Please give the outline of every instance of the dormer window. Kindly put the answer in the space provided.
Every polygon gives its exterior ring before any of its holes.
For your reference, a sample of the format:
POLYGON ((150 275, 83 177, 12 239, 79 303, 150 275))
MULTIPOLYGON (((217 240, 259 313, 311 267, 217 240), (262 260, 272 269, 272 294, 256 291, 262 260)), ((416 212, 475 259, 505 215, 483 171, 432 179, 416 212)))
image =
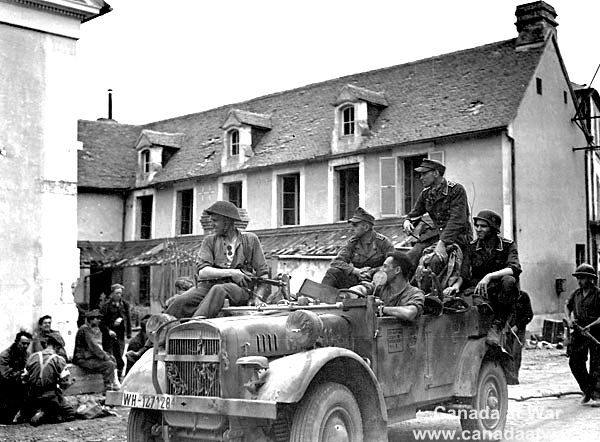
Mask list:
POLYGON ((146 149, 141 152, 141 157, 142 169, 144 173, 149 173, 150 171, 150 151, 146 149))
POLYGON ((229 136, 230 154, 232 156, 239 155, 240 151, 240 134, 238 130, 232 130, 229 132, 229 136))
POLYGON ((355 132, 355 111, 354 106, 347 106, 342 109, 342 135, 346 136, 347 135, 353 135, 355 132))

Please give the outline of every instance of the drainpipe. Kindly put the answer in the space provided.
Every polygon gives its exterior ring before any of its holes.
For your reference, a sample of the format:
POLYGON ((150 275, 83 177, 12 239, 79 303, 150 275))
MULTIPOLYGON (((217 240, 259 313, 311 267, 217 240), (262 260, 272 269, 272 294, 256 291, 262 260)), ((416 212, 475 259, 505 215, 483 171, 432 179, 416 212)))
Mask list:
POLYGON ((513 239, 518 246, 517 229, 517 221, 516 198, 516 189, 515 166, 515 143, 514 138, 509 136, 510 141, 511 145, 511 188, 512 210, 512 215, 513 221, 512 225, 513 235, 513 239))
POLYGON ((126 192, 122 192, 121 194, 123 198, 122 220, 122 229, 121 242, 125 242, 126 219, 126 212, 127 198, 127 194, 126 192))
POLYGON ((584 169, 585 183, 586 215, 585 219, 586 227, 586 262, 594 264, 590 261, 591 253, 591 234, 590 223, 592 210, 590 206, 591 205, 590 196, 590 153, 594 152, 586 149, 584 152, 584 169))

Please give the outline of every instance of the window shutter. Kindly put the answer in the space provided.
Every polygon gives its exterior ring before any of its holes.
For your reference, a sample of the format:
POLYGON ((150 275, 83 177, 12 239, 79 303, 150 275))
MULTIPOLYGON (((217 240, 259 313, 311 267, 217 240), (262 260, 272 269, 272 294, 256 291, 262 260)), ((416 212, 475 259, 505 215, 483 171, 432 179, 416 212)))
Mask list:
POLYGON ((444 152, 442 151, 433 151, 435 152, 430 152, 428 153, 428 157, 429 159, 438 161, 444 164, 444 152))
POLYGON ((380 171, 381 193, 381 215, 396 215, 396 158, 392 157, 382 157, 380 160, 380 171))

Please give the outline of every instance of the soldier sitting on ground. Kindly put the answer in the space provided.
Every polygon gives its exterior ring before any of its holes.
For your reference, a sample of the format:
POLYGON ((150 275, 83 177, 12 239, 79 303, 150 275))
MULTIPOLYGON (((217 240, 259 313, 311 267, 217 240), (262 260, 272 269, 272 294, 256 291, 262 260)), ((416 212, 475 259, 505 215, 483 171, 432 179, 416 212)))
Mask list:
POLYGON ((21 330, 16 336, 14 342, 5 350, 0 355, 0 423, 5 424, 13 423, 13 419, 22 406, 25 390, 23 379, 28 355, 28 349, 31 343, 32 335, 25 331, 21 330))
POLYGON ((30 419, 31 425, 38 425, 45 423, 65 422, 75 419, 75 409, 65 401, 62 391, 71 384, 69 377, 70 373, 67 367, 67 361, 56 351, 62 348, 62 337, 56 332, 46 334, 46 347, 42 350, 34 353, 29 357, 26 367, 27 402, 21 414, 25 420, 30 419))
POLYGON ((362 208, 358 207, 349 222, 353 234, 331 263, 321 283, 340 289, 348 288, 358 284, 362 281, 370 281, 373 275, 383 263, 387 254, 395 250, 393 245, 387 237, 375 231, 373 227, 374 217, 362 208))
POLYGON ((461 272, 462 276, 453 284, 444 290, 444 295, 452 295, 459 292, 462 287, 467 287, 462 294, 465 296, 473 295, 473 305, 479 306, 480 310, 487 309, 491 306, 494 316, 486 340, 489 345, 496 346, 500 345, 502 331, 513 309, 519 294, 519 277, 521 269, 516 245, 513 241, 500 236, 501 216, 490 210, 482 210, 473 218, 477 235, 477 239, 470 244, 467 249, 461 272))
POLYGON ((210 318, 218 315, 227 298, 232 306, 247 306, 253 296, 262 301, 270 291, 270 287, 264 284, 258 284, 254 293, 253 279, 265 278, 268 272, 268 268, 260 242, 254 233, 241 231, 235 227, 235 222, 241 220, 237 207, 228 201, 217 201, 204 211, 209 215, 214 226, 215 233, 206 236, 203 240, 198 258, 199 278, 200 282, 196 290, 190 290, 174 298, 164 312, 176 318, 199 316, 210 318))
POLYGON ((51 333, 59 339, 59 346, 55 348, 57 353, 67 361, 68 359, 65 348, 65 344, 64 340, 58 331, 51 329, 52 321, 52 317, 49 315, 44 315, 38 319, 38 327, 34 334, 32 344, 32 353, 40 351, 46 348, 47 339, 51 333))
POLYGON ((383 303, 378 309, 379 316, 387 315, 394 316, 400 319, 408 321, 414 321, 422 314, 424 306, 425 296, 421 290, 411 285, 408 278, 412 271, 412 262, 403 252, 394 252, 388 254, 383 264, 381 271, 385 276, 385 281, 363 282, 359 285, 351 287, 351 290, 357 291, 364 295, 374 295, 380 298, 383 303))

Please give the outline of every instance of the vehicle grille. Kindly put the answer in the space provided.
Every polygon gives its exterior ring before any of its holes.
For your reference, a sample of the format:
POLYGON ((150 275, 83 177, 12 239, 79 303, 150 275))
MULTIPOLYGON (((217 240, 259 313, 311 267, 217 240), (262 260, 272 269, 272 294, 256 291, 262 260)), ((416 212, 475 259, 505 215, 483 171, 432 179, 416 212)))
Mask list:
POLYGON ((166 361, 166 372, 168 383, 168 394, 221 397, 220 380, 220 365, 218 359, 220 352, 220 338, 217 330, 201 328, 195 328, 172 332, 167 344, 167 356, 174 356, 192 356, 197 356, 198 360, 166 361), (208 355, 210 361, 205 360, 208 355))

